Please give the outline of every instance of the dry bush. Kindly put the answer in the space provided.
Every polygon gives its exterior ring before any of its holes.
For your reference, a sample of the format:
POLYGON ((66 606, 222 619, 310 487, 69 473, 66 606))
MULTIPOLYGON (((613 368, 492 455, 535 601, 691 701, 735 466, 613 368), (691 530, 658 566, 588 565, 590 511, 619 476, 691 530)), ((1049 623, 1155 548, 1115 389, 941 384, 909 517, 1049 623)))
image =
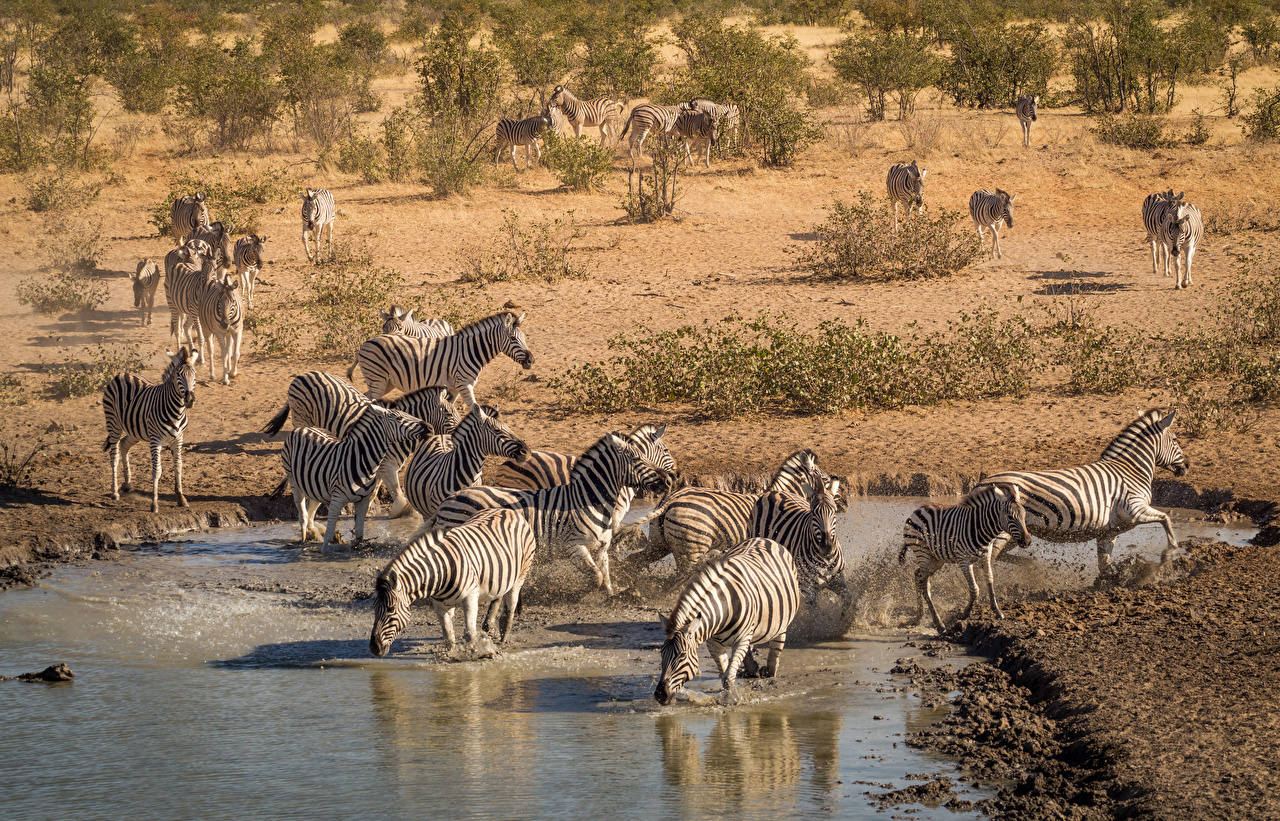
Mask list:
POLYGON ((48 447, 49 443, 38 439, 28 447, 30 439, 26 436, 0 442, 0 492, 10 492, 34 488, 33 477, 34 463, 37 456, 48 447))
POLYGON ((1205 231, 1211 235, 1231 236, 1248 231, 1272 231, 1280 229, 1280 216, 1271 204, 1260 204, 1251 199, 1228 198, 1224 200, 1211 200, 1202 206, 1205 231))
POLYGON ((156 127, 140 121, 131 120, 116 126, 110 145, 115 156, 125 159, 132 158, 135 154, 140 143, 152 138, 156 132, 156 127))
POLYGON ((106 250, 106 245, 103 236, 103 218, 76 210, 53 213, 45 222, 44 235, 37 240, 37 246, 43 253, 47 267, 63 271, 76 272, 87 272, 95 270, 106 250))
POLYGON ((915 156, 926 158, 946 146, 947 127, 941 112, 936 109, 926 112, 918 112, 915 116, 899 121, 896 125, 903 138, 907 151, 915 156))
POLYGON ((574 264, 571 258, 576 244, 586 233, 578 226, 571 210, 562 218, 532 223, 527 227, 521 225, 518 215, 514 211, 503 209, 503 224, 487 247, 464 255, 465 270, 460 278, 462 282, 488 283, 528 280, 552 283, 564 279, 582 279, 587 277, 586 270, 574 264))
POLYGON ((75 352, 65 351, 63 361, 52 366, 48 371, 52 377, 46 388, 50 398, 61 400, 87 396, 102 390, 111 378, 120 373, 136 373, 142 370, 145 364, 137 344, 131 345, 99 343, 80 359, 75 352))
POLYGON ((826 127, 826 142, 839 153, 855 157, 860 156, 868 150, 879 145, 870 126, 860 116, 851 122, 841 123, 828 123, 826 127))
POLYGON ((16 287, 17 300, 22 304, 29 306, 38 313, 52 315, 98 310, 108 299, 108 288, 106 284, 72 272, 61 271, 51 275, 35 277, 23 280, 16 287))

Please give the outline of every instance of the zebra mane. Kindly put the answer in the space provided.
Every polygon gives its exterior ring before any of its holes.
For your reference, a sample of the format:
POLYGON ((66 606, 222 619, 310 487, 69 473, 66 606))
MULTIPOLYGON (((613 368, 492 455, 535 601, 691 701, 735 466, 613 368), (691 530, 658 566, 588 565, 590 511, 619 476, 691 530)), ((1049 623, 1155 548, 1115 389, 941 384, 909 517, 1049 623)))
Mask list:
POLYGON ((475 335, 482 335, 500 325, 509 330, 516 324, 517 315, 513 311, 505 310, 477 320, 457 330, 456 335, 470 334, 475 335))
POLYGON ((596 467, 605 457, 606 452, 613 449, 611 438, 628 445, 625 434, 617 431, 613 431, 606 434, 590 446, 577 460, 570 473, 570 483, 588 476, 595 471, 596 467))
POLYGON ((1117 459, 1132 453, 1134 440, 1155 439, 1168 427, 1165 420, 1172 421, 1172 415, 1160 408, 1150 408, 1121 430, 1111 441, 1102 453, 1102 459, 1117 459))

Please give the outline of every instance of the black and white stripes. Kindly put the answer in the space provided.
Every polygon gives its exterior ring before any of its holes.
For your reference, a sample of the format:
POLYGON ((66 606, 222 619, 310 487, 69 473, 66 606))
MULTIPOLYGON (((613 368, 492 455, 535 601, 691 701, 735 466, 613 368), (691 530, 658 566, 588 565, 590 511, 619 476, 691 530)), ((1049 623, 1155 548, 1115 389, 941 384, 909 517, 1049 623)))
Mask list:
POLYGON ((384 334, 394 333, 423 338, 440 338, 451 335, 456 332, 450 323, 442 319, 432 319, 418 320, 414 318, 412 309, 405 309, 393 304, 388 311, 379 311, 383 323, 381 329, 384 334))
POLYGON ((209 225, 209 216, 205 194, 200 191, 191 196, 185 196, 175 199, 170 210, 170 235, 181 245, 197 227, 209 225))
POLYGON ((549 101, 550 105, 559 107, 569 125, 573 128, 575 136, 581 137, 583 126, 599 128, 602 147, 611 135, 614 122, 622 117, 623 109, 620 103, 605 96, 583 101, 577 98, 564 85, 557 85, 553 91, 549 101))
POLYGON ((633 167, 643 147, 643 143, 650 131, 657 131, 663 134, 672 133, 685 106, 661 106, 645 102, 635 107, 630 114, 620 136, 626 136, 630 131, 629 148, 631 163, 633 167))
POLYGON ((404 491, 410 503, 426 522, 434 521, 437 509, 442 501, 463 488, 478 485, 486 456, 499 456, 519 461, 528 456, 529 448, 501 419, 497 407, 477 405, 466 414, 451 435, 433 437, 419 447, 407 466, 404 481, 404 491))
POLYGON ((151 325, 156 291, 162 278, 160 266, 154 261, 147 258, 139 261, 134 272, 131 277, 134 299, 134 307, 139 310, 140 321, 142 325, 151 325))
POLYGON ((923 211, 923 184, 928 169, 919 168, 914 159, 911 163, 897 163, 889 169, 886 179, 887 194, 893 206, 895 229, 899 223, 899 207, 904 203, 907 207, 907 215, 909 219, 914 209, 923 211))
POLYGON ((171 315, 170 332, 176 344, 187 344, 196 350, 202 344, 199 321, 199 304, 206 284, 216 279, 216 266, 214 254, 205 242, 193 240, 167 253, 165 260, 165 270, 164 289, 171 315))
POLYGON ((513 167, 518 173, 519 169, 516 158, 516 147, 525 147, 526 170, 534 163, 540 162, 541 150, 539 135, 554 128, 555 123, 552 112, 548 109, 544 109, 539 114, 521 119, 503 118, 495 125, 496 148, 495 162, 499 161, 504 150, 509 148, 513 167), (533 152, 533 160, 529 159, 531 147, 533 152))
POLYGON ((213 349, 215 340, 221 349, 223 368, 222 383, 229 385, 232 378, 238 375, 238 367, 243 330, 244 309, 237 292, 240 286, 240 280, 236 278, 226 279, 216 278, 204 283, 199 295, 198 315, 202 354, 208 357, 210 378, 214 380, 213 349))
POLYGON ((704 155, 705 166, 710 169, 710 153, 717 140, 717 118, 705 111, 687 109, 681 110, 674 127, 674 132, 683 138, 686 160, 691 162, 690 149, 691 144, 696 145, 699 153, 704 155))
POLYGON ((765 492, 754 504, 748 530, 749 536, 771 539, 780 543, 789 550, 795 559, 801 586, 810 602, 816 602, 817 592, 831 584, 842 594, 845 588, 843 549, 835 532, 836 498, 839 491, 839 480, 824 478, 815 467, 810 479, 812 489, 807 500, 794 494, 781 492, 765 492))
POLYGON ((263 247, 267 240, 267 235, 250 234, 237 240, 233 250, 233 260, 237 276, 239 277, 248 306, 252 307, 256 280, 264 261, 262 257, 263 247))
POLYGON ((319 262, 322 238, 326 227, 328 231, 328 245, 330 258, 333 252, 333 225, 336 213, 336 205, 333 195, 326 188, 315 189, 307 188, 302 195, 301 217, 302 221, 302 237, 307 260, 319 262), (309 242, 312 237, 315 241, 316 247, 314 257, 309 242))
POLYGON ((1174 203, 1164 214, 1163 232, 1174 260, 1176 280, 1174 289, 1182 289, 1192 284, 1191 273, 1191 265, 1196 249, 1202 238, 1204 229, 1201 212, 1196 206, 1185 202, 1174 203))
POLYGON ((1030 139, 1031 123, 1037 120, 1037 109, 1039 96, 1020 95, 1015 103, 1015 113, 1020 123, 1022 130, 1024 147, 1030 147, 1030 139))
POLYGON ((980 242, 984 240, 984 228, 989 228, 992 233, 992 258, 1002 257, 999 239, 999 229, 1003 223, 1013 228, 1013 202, 1016 197, 1001 189, 994 192, 982 188, 972 194, 969 203, 970 213, 978 233, 980 242))

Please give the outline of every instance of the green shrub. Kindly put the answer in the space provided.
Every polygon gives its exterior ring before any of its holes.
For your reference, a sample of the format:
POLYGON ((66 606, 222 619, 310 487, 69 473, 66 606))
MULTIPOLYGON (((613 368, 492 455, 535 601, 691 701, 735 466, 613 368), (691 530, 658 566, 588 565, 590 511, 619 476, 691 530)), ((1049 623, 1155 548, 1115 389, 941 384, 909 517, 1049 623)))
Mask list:
POLYGON ((1057 345, 1053 352, 1054 361, 1067 368, 1069 374, 1065 389, 1068 394, 1116 394, 1137 385, 1144 374, 1144 341, 1135 335, 1113 327, 1100 325, 1086 313, 1076 324, 1063 326, 1054 333, 1057 345))
POLYGON ((381 323, 377 313, 369 307, 389 304, 393 296, 403 285, 403 278, 395 269, 378 264, 371 249, 345 242, 335 243, 333 257, 319 263, 307 283, 307 294, 303 309, 316 326, 315 350, 322 353, 348 354, 366 339, 380 332, 381 323))
POLYGON ((821 140, 824 132, 822 124, 808 111, 803 109, 782 108, 768 116, 757 118, 754 134, 761 146, 761 162, 767 166, 790 166, 806 147, 821 140))
POLYGON ((1245 22, 1242 27, 1242 33, 1245 41, 1249 46, 1254 61, 1261 64, 1270 62, 1273 48, 1280 39, 1280 25, 1269 9, 1261 8, 1253 18, 1245 22))
POLYGON ((1204 114, 1197 110, 1193 110, 1193 118, 1191 126, 1184 136, 1184 142, 1189 145, 1194 146, 1200 146, 1206 144, 1211 136, 1211 132, 1205 120, 1204 114))
POLYGON ((587 275, 586 270, 573 264, 571 257, 575 250, 574 245, 586 234, 575 222, 572 210, 563 218, 532 223, 527 228, 521 225, 518 214, 504 208, 502 225, 487 248, 479 252, 473 252, 466 257, 467 269, 460 278, 465 282, 488 283, 527 280, 551 283, 564 279, 584 279, 587 275))
POLYGON ((1057 50, 1052 36, 1044 26, 1038 23, 1007 25, 994 21, 976 27, 963 24, 950 28, 944 36, 950 48, 950 55, 945 60, 940 73, 939 88, 954 99, 957 105, 985 108, 996 108, 1011 105, 1021 94, 1042 95, 1047 89, 1049 80, 1057 66, 1057 50))
POLYGON ((1134 149, 1149 150, 1168 146, 1171 142, 1165 137, 1166 121, 1162 115, 1130 113, 1122 116, 1103 114, 1097 116, 1092 131, 1099 141, 1134 149))
POLYGON ((295 311, 255 304, 255 309, 244 317, 244 325, 255 353, 264 357, 287 356, 296 356, 301 348, 301 331, 295 311))
POLYGON ((575 15, 572 32, 582 45, 580 63, 574 78, 574 93, 584 100, 602 95, 624 100, 646 94, 652 85, 659 54, 649 30, 652 21, 649 16, 626 4, 582 7, 591 9, 590 13, 575 15))
POLYGON ((543 162, 557 177, 566 188, 583 191, 599 187, 612 169, 614 155, 612 150, 585 136, 580 137, 564 136, 548 131, 545 137, 542 155, 543 162))
POLYGON ((82 206, 91 202, 97 197, 103 186, 84 181, 62 170, 56 170, 46 174, 36 174, 27 181, 27 207, 34 212, 39 213, 58 210, 68 206, 82 206))
POLYGON ((532 91, 545 89, 555 85, 569 73, 574 52, 574 41, 554 16, 542 13, 530 13, 526 5, 521 4, 494 9, 496 18, 493 28, 494 42, 506 62, 515 84, 532 91))
POLYGON ((37 240, 37 246, 42 252, 48 268, 81 273, 95 270, 106 251, 106 244, 103 237, 103 218, 86 214, 80 211, 54 212, 45 222, 43 236, 37 240))
POLYGON ((868 120, 877 121, 885 119, 886 105, 891 95, 897 100, 899 119, 907 119, 914 111, 915 99, 922 89, 938 81, 939 63, 930 50, 930 38, 897 31, 866 31, 851 34, 833 48, 828 57, 838 76, 861 89, 866 100, 868 120))
POLYGON ((848 17, 856 4, 852 0, 753 0, 749 5, 753 8, 760 23, 764 25, 787 24, 811 26, 837 26, 848 17))
POLYGON ((338 154, 336 166, 341 172, 359 175, 366 183, 379 183, 387 179, 381 147, 377 141, 358 135, 351 135, 337 144, 338 154))
POLYGON ((61 271, 46 276, 35 277, 23 280, 16 286, 16 293, 19 303, 29 306, 38 313, 52 315, 93 311, 105 304, 109 296, 107 285, 73 272, 61 271))
POLYGON ((106 344, 99 343, 87 352, 87 358, 77 358, 75 352, 65 352, 63 361, 48 369, 52 377, 46 389, 50 397, 59 400, 76 398, 100 392, 112 377, 120 373, 138 373, 144 368, 145 362, 137 345, 106 344))
POLYGON ((1248 139, 1259 142, 1273 142, 1280 141, 1280 88, 1255 90, 1255 110, 1243 116, 1242 131, 1248 139))
POLYGON ((244 38, 237 39, 231 49, 223 49, 217 41, 211 38, 188 47, 187 65, 181 73, 176 92, 177 109, 187 118, 208 124, 204 132, 215 148, 245 149, 252 140, 266 140, 278 118, 284 95, 276 77, 270 54, 257 52, 252 41, 244 38))
POLYGON ((477 13, 465 11, 459 6, 445 12, 438 28, 425 38, 415 67, 419 76, 420 107, 427 116, 445 115, 451 118, 487 117, 497 111, 505 81, 505 67, 501 56, 480 33, 480 19, 477 13))
POLYGON ((429 125, 416 133, 417 160, 423 183, 429 186, 436 197, 444 197, 466 193, 485 177, 493 123, 487 119, 455 113, 437 115, 429 125))

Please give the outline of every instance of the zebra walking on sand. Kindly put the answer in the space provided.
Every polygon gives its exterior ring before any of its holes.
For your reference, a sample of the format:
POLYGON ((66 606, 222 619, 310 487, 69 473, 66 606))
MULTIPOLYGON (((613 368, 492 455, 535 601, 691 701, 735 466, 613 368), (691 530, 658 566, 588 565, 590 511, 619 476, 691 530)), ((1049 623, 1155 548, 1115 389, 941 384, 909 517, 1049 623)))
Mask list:
POLYGON ((388 310, 379 312, 383 322, 381 329, 382 333, 387 334, 395 333, 427 339, 449 336, 455 333, 453 326, 445 320, 432 318, 421 320, 414 319, 413 309, 405 309, 393 303, 388 310))
MULTIPOLYGON (((485 637, 476 629, 480 602, 504 603, 507 610, 499 641, 506 641, 513 623, 521 591, 535 553, 536 541, 527 521, 516 511, 505 509, 482 510, 462 525, 447 531, 426 532, 413 539, 378 575, 375 586, 375 616, 369 647, 373 656, 386 655, 397 635, 408 624, 410 605, 421 599, 429 600, 440 622, 447 651, 456 647, 453 614, 459 604, 464 608, 465 636, 472 650, 492 654, 485 637)), ((485 630, 491 630, 496 608, 491 607, 485 630)))
POLYGON ((705 642, 718 667, 725 695, 733 693, 739 670, 753 645, 765 645, 770 649, 766 665, 758 670, 761 677, 776 677, 787 633, 799 607, 799 589, 794 558, 781 544, 767 539, 750 538, 703 566, 682 590, 669 618, 662 621, 665 637, 661 650, 661 673, 654 695, 659 704, 666 705, 699 673, 699 647, 705 642))
POLYGON ((1023 134, 1023 144, 1025 148, 1030 146, 1031 123, 1037 120, 1037 111, 1039 96, 1020 95, 1015 103, 1015 113, 1020 123, 1023 134))
POLYGON ((968 605, 960 619, 969 619, 980 591, 972 568, 979 559, 984 561, 991 609, 997 618, 1003 618, 994 589, 993 564, 994 557, 993 542, 1004 534, 1010 534, 1018 545, 1029 546, 1030 539, 1020 492, 1016 485, 992 483, 978 486, 958 504, 948 506, 926 505, 914 510, 904 525, 903 544, 898 557, 899 565, 904 564, 909 551, 914 553, 919 562, 914 574, 917 593, 917 610, 907 626, 920 624, 926 602, 939 635, 946 632, 931 595, 931 576, 946 563, 961 564, 968 579, 970 595, 968 605))
POLYGON ((1149 194, 1144 200, 1142 206, 1142 220, 1146 235, 1146 241, 1150 246, 1152 260, 1153 276, 1159 272, 1157 257, 1157 250, 1159 250, 1164 269, 1163 273, 1166 278, 1170 275, 1170 246, 1165 218, 1166 214, 1182 202, 1185 191, 1176 195, 1170 190, 1149 194))
MULTIPOLYGON (((1116 537, 1141 524, 1159 523, 1164 529, 1168 544, 1162 554, 1162 562, 1167 562, 1178 545, 1168 515, 1150 506, 1155 467, 1169 468, 1176 477, 1186 474, 1189 464, 1172 429, 1175 413, 1152 408, 1124 428, 1107 446, 1099 460, 1080 467, 1038 472, 1025 471, 1005 472, 985 478, 979 486, 997 484, 1016 486, 1026 513, 1026 526, 1031 534, 1051 542, 1068 543, 1096 540, 1099 575, 1104 576, 1109 570, 1116 537)), ((992 548, 997 557, 1008 539, 1000 536, 992 548)))
POLYGON ((516 147, 525 147, 526 171, 532 164, 540 162, 541 150, 539 135, 546 131, 554 129, 554 120, 550 110, 544 108, 539 114, 522 119, 502 118, 495 127, 496 145, 495 163, 500 162, 503 150, 509 148, 514 171, 520 171, 516 157, 516 147), (531 147, 533 152, 533 159, 531 164, 530 155, 531 147))
POLYGON ((1013 228, 1013 202, 1017 197, 1001 189, 994 191, 982 189, 972 193, 969 203, 969 210, 978 233, 980 242, 985 242, 984 227, 991 230, 993 240, 991 252, 992 258, 1003 258, 999 240, 999 229, 1004 223, 1013 228))
POLYGON ((698 97, 690 100, 685 108, 707 112, 717 121, 717 133, 718 139, 723 139, 727 133, 735 137, 739 136, 742 122, 741 113, 739 107, 732 103, 721 105, 708 98, 698 97))
POLYGON ((554 89, 549 101, 550 105, 558 107, 573 130, 576 137, 581 137, 583 126, 599 128, 601 147, 611 137, 612 123, 621 117, 623 113, 622 104, 615 100, 605 97, 581 100, 575 96, 563 85, 557 85, 554 89))
POLYGON ((195 240, 205 242, 213 252, 216 264, 219 269, 228 268, 233 264, 234 256, 231 240, 233 228, 219 221, 196 227, 188 238, 188 242, 195 240))
POLYGON ((908 220, 914 210, 924 211, 923 194, 923 185, 927 170, 918 167, 915 159, 910 163, 897 163, 889 169, 886 180, 887 195, 893 205, 895 230, 899 224, 899 205, 906 205, 908 220))
POLYGON ((134 308, 139 310, 140 322, 144 326, 152 324, 152 318, 156 291, 162 277, 160 267, 154 260, 144 259, 138 262, 136 270, 131 276, 134 299, 134 308))
POLYGON ((204 242, 192 241, 166 255, 166 277, 164 281, 164 288, 171 315, 170 332, 176 344, 188 344, 194 349, 202 349, 203 343, 199 312, 200 300, 206 284, 218 279, 214 254, 204 242))
POLYGON ((1176 280, 1175 289, 1182 289, 1192 284, 1191 273, 1191 265, 1197 246, 1203 236, 1203 220, 1200 210, 1190 203, 1180 202, 1173 205, 1164 215, 1164 230, 1169 244, 1168 248, 1174 259, 1176 280))
POLYGON ((191 196, 185 196, 175 199, 170 210, 170 234, 180 246, 199 227, 209 225, 209 216, 205 193, 198 192, 191 196))
POLYGON ((210 380, 214 379, 213 349, 215 340, 221 349, 223 370, 222 383, 229 386, 231 378, 238 376, 238 365, 243 331, 244 309, 237 292, 240 286, 240 279, 216 279, 206 282, 198 298, 199 331, 201 336, 201 351, 208 357, 210 380))
POLYGON ((629 151, 632 168, 635 168, 636 158, 642 151, 643 143, 650 131, 656 130, 663 134, 670 134, 675 128, 681 113, 686 108, 682 105, 666 106, 644 103, 632 110, 619 137, 625 137, 630 131, 629 151))
POLYGON ((691 143, 696 145, 698 153, 704 156, 705 167, 710 168, 710 151, 717 141, 717 120, 711 113, 698 110, 682 110, 678 117, 673 131, 684 139, 686 161, 692 164, 690 149, 691 143))
POLYGON ((107 433, 103 450, 110 455, 112 499, 119 500, 120 489, 128 492, 133 487, 128 453, 138 442, 147 442, 150 447, 152 470, 152 512, 157 514, 162 448, 169 445, 174 461, 174 491, 180 506, 189 507, 182 489, 182 454, 183 434, 188 423, 187 412, 195 403, 195 370, 199 360, 199 352, 183 347, 177 353, 169 355, 169 362, 159 384, 153 384, 133 374, 118 374, 109 381, 103 390, 103 407, 107 433), (118 486, 118 470, 122 455, 124 466, 124 486, 118 486))
POLYGON ((307 259, 318 263, 320 259, 322 238, 327 227, 329 256, 333 255, 333 225, 336 214, 336 206, 333 194, 324 188, 316 189, 307 188, 302 195, 301 215, 303 224, 302 237, 307 259), (313 236, 316 246, 314 258, 308 241, 313 236))
POLYGON ((251 234, 237 240, 233 249, 233 260, 237 275, 240 280, 248 307, 252 308, 254 291, 257 277, 264 262, 262 257, 264 244, 268 241, 266 235, 251 234))

